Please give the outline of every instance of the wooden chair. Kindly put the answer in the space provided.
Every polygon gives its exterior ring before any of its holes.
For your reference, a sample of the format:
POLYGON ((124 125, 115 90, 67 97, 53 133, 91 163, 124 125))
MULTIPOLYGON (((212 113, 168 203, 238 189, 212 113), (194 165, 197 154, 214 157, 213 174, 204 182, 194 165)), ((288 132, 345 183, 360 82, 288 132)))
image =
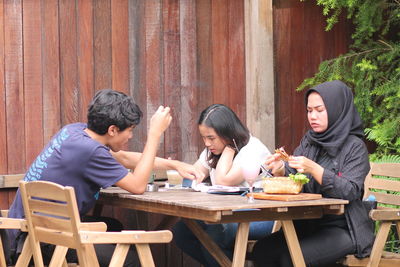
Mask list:
POLYGON ((109 266, 122 266, 127 254, 130 245, 135 244, 139 257, 140 261, 143 266, 154 266, 154 262, 150 250, 149 243, 166 243, 171 241, 173 234, 169 231, 134 231, 112 232, 105 232, 107 226, 103 223, 82 223, 80 220, 74 189, 68 186, 65 187, 51 182, 41 181, 28 182, 20 181, 20 187, 29 233, 29 238, 32 249, 36 267, 43 267, 43 262, 39 242, 47 243, 57 245, 49 266, 62 266, 68 248, 76 249, 80 267, 94 267, 99 265, 94 248, 93 244, 117 244, 109 266))
MULTIPOLYGON (((26 232, 27 230, 27 225, 25 220, 23 219, 8 218, 8 210, 1 210, 0 213, 0 229, 19 229, 22 231, 26 232)), ((19 257, 15 266, 16 267, 23 267, 28 266, 29 263, 32 256, 32 253, 30 245, 28 241, 24 243, 23 249, 20 256, 19 257)), ((4 247, 0 236, 0 266, 7 266, 6 259, 4 252, 4 247)))
POLYGON ((375 221, 380 221, 381 223, 380 227, 376 236, 371 254, 369 258, 359 259, 352 255, 347 256, 341 264, 348 266, 400 266, 400 255, 396 253, 389 253, 383 251, 392 223, 394 222, 396 226, 398 235, 400 232, 400 195, 393 194, 393 192, 400 192, 400 179, 394 180, 376 178, 375 176, 382 176, 400 178, 400 163, 371 163, 371 170, 366 179, 365 184, 365 192, 364 199, 371 195, 374 195, 378 204, 377 208, 370 211, 370 217, 375 221), (397 205, 397 208, 392 208, 382 207, 381 204, 397 205), (373 189, 385 190, 383 191, 375 192, 373 189))

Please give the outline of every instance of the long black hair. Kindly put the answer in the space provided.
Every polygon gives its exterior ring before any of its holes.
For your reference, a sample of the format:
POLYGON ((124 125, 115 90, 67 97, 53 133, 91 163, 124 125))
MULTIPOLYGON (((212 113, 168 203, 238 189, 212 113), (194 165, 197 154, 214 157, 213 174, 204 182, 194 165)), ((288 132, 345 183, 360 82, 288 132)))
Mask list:
MULTIPOLYGON (((248 129, 242 123, 235 113, 228 107, 222 104, 213 104, 201 112, 198 122, 199 125, 204 125, 210 128, 214 129, 217 135, 224 140, 225 144, 230 146, 236 150, 237 148, 236 154, 243 147, 247 144, 250 138, 250 134, 248 129)), ((209 153, 208 161, 211 168, 215 168, 221 155, 214 155, 213 153, 209 153)))
POLYGON ((122 131, 129 127, 139 124, 142 114, 141 110, 131 97, 121 92, 110 89, 104 89, 97 92, 89 105, 87 119, 88 117, 88 128, 100 135, 107 133, 109 126, 114 125, 118 127, 119 131, 122 131))

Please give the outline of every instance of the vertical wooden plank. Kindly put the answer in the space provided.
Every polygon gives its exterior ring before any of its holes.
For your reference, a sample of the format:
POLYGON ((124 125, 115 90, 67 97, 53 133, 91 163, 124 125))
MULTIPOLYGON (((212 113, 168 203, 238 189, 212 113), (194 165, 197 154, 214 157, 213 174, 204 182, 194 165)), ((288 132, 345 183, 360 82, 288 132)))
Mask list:
POLYGON ((245 75, 245 56, 244 33, 244 0, 227 1, 228 13, 228 55, 227 66, 224 67, 228 69, 228 86, 227 90, 229 98, 228 104, 235 112, 243 123, 246 123, 246 98, 245 75))
POLYGON ((129 43, 128 36, 129 38, 128 23, 128 0, 119 0, 117 1, 111 1, 111 18, 112 28, 111 32, 112 38, 112 83, 113 89, 123 92, 127 93, 129 88, 129 43))
POLYGON ((7 174, 7 139, 6 104, 5 106, 6 100, 5 75, 4 63, 5 63, 5 53, 4 49, 5 45, 4 26, 4 1, 0 0, 0 136, 3 138, 0 138, 0 173, 7 174))
POLYGON ((302 3, 304 13, 304 17, 303 34, 302 43, 306 43, 312 40, 312 49, 306 49, 302 52, 305 54, 304 61, 305 59, 304 65, 307 66, 304 70, 305 77, 309 77, 313 75, 318 69, 319 64, 323 58, 324 50, 328 47, 334 54, 334 50, 332 42, 328 41, 328 43, 324 37, 328 34, 325 31, 325 17, 320 15, 322 12, 322 8, 316 6, 315 3, 309 2, 302 3), (320 36, 320 38, 315 38, 315 36, 320 36))
POLYGON ((181 55, 180 59, 181 71, 181 90, 182 94, 181 99, 181 110, 180 115, 176 116, 176 120, 181 117, 181 138, 182 156, 181 160, 185 162, 194 162, 197 160, 199 153, 197 145, 199 138, 197 123, 198 117, 199 116, 198 109, 199 102, 198 99, 199 92, 200 87, 197 82, 197 64, 198 62, 196 56, 197 48, 196 44, 198 40, 196 36, 197 29, 196 24, 196 5, 195 1, 190 1, 180 0, 180 41, 181 55))
POLYGON ((42 69, 43 79, 42 83, 43 89, 43 134, 44 144, 46 144, 59 129, 61 124, 60 93, 60 65, 59 42, 59 12, 58 14, 59 6, 57 0, 45 1, 42 0, 41 4, 42 8, 42 69))
POLYGON ((171 112, 173 119, 168 129, 165 133, 164 140, 165 157, 169 157, 173 159, 182 159, 181 132, 181 126, 183 122, 180 116, 185 111, 181 110, 181 102, 184 97, 185 99, 185 91, 181 89, 181 85, 180 74, 181 70, 180 63, 180 25, 179 0, 162 0, 162 20, 163 30, 162 34, 163 40, 163 60, 164 77, 163 81, 164 101, 162 103, 166 106, 171 107, 171 112))
POLYGON ((228 67, 229 61, 229 47, 228 38, 229 40, 228 31, 228 0, 211 1, 211 19, 212 21, 211 36, 213 75, 213 102, 229 105, 229 97, 227 93, 229 90, 229 71, 228 67))
POLYGON ((273 30, 273 23, 272 0, 245 0, 245 34, 246 48, 245 52, 246 56, 246 107, 247 125, 251 133, 258 138, 272 151, 275 147, 275 112, 274 61, 273 30))
MULTIPOLYGON (((214 83, 213 85, 214 67, 212 61, 212 49, 211 30, 212 26, 211 13, 211 0, 196 0, 196 18, 197 40, 197 75, 198 105, 196 122, 197 121, 201 111, 214 102, 213 91, 214 83)), ((201 152, 204 148, 204 142, 199 138, 198 141, 198 147, 201 152)))
POLYGON ((129 54, 130 88, 131 95, 134 97, 135 101, 139 106, 143 112, 143 117, 139 125, 134 130, 134 136, 130 141, 130 149, 137 151, 142 151, 147 138, 147 121, 148 115, 146 111, 147 100, 146 81, 146 36, 145 37, 146 27, 144 19, 145 9, 145 1, 137 0, 129 1, 129 54))
POLYGON ((77 52, 77 28, 76 1, 62 0, 60 2, 59 14, 60 18, 60 56, 61 72, 60 76, 61 80, 61 124, 63 125, 78 121, 79 117, 79 96, 78 75, 77 52))
POLYGON ((15 198, 16 193, 17 189, 9 189, 8 192, 8 198, 9 196, 8 203, 8 208, 10 207, 15 198))
MULTIPOLYGON (((147 109, 143 111, 147 113, 147 120, 149 120, 159 105, 164 103, 164 95, 162 90, 164 73, 163 66, 163 58, 162 53, 163 49, 163 45, 161 41, 161 29, 163 28, 161 15, 162 9, 161 2, 158 0, 150 0, 145 2, 145 15, 144 22, 146 31, 145 36, 146 72, 145 71, 147 94, 146 99, 147 109)), ((164 141, 162 139, 158 152, 160 156, 164 155, 164 141)))
POLYGON ((112 74, 111 39, 111 4, 110 0, 99 0, 93 1, 94 9, 94 68, 94 86, 95 90, 98 90, 108 88, 112 88, 112 74))
POLYGON ((9 208, 8 193, 8 189, 0 189, 0 209, 7 209, 9 208))
POLYGON ((25 168, 27 169, 42 149, 43 145, 43 113, 42 109, 43 105, 42 96, 42 57, 41 26, 42 22, 41 9, 41 2, 24 1, 23 18, 24 24, 23 22, 24 64, 24 88, 25 120, 26 148, 25 146, 26 162, 25 168))
POLYGON ((290 107, 288 101, 290 101, 294 89, 292 86, 291 79, 287 79, 293 74, 290 71, 292 59, 291 51, 288 46, 292 41, 292 31, 290 30, 291 20, 291 6, 293 2, 282 0, 274 1, 274 21, 278 22, 274 24, 274 46, 276 50, 276 58, 277 62, 276 69, 276 74, 277 78, 276 83, 277 100, 276 125, 278 128, 277 142, 276 146, 290 145, 290 139, 293 131, 285 131, 282 129, 290 129, 291 119, 290 108, 283 108, 286 107, 290 107))
POLYGON ((6 97, 7 131, 8 173, 14 173, 23 172, 25 168, 25 141, 24 112, 23 57, 22 28, 22 4, 20 0, 6 0, 4 7, 4 32, 6 37, 4 46, 5 60, 5 77, 6 97))
POLYGON ((78 70, 79 98, 79 121, 87 121, 87 108, 91 99, 92 99, 94 92, 94 72, 93 65, 94 61, 93 57, 93 10, 92 1, 82 0, 78 0, 77 7, 77 42, 78 70))
MULTIPOLYGON (((304 36, 304 3, 296 2, 291 9, 291 16, 290 31, 294 41, 297 40, 300 42, 296 45, 292 44, 289 49, 291 56, 290 69, 289 67, 291 85, 285 89, 289 91, 291 96, 289 104, 291 108, 290 119, 290 124, 286 127, 297 133, 302 133, 304 128, 304 121, 301 117, 305 115, 305 110, 304 101, 300 95, 304 93, 299 93, 294 90, 298 87, 304 79, 305 66, 304 65, 306 58, 304 51, 306 50, 306 44, 304 36), (292 60, 294 58, 297 60, 292 60)), ((288 142, 290 145, 284 145, 290 155, 298 145, 300 140, 298 135, 290 134, 290 138, 288 142)), ((285 92, 286 98, 289 92, 285 92)))

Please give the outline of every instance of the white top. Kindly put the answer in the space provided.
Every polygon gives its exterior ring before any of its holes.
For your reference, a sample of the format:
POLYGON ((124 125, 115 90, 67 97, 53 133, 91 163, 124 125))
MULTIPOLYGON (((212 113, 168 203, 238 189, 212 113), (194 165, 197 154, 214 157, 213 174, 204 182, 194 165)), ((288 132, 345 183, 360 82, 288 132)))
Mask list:
MULTIPOLYGON (((259 161, 260 165, 263 164, 267 157, 267 156, 271 154, 267 147, 256 137, 250 136, 248 144, 244 146, 234 158, 232 166, 238 165, 246 159, 250 157, 255 159, 259 161)), ((208 169, 212 185, 215 185, 215 168, 211 168, 208 163, 207 160, 209 154, 207 155, 207 149, 204 149, 200 155, 199 158, 200 163, 207 169, 208 169)), ((254 184, 255 187, 261 187, 261 177, 259 176, 254 184)), ((243 178, 243 182, 235 186, 245 187, 249 186, 247 182, 243 178)))

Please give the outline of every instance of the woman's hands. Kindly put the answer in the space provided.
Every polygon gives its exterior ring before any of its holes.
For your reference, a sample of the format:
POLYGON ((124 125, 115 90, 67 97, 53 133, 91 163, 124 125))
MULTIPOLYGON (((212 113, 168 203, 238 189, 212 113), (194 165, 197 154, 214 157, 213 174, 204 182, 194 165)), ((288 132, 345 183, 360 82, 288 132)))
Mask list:
POLYGON ((266 165, 268 169, 270 169, 272 174, 275 176, 283 176, 285 172, 284 166, 284 162, 280 159, 280 155, 279 153, 275 153, 273 154, 268 156, 265 162, 265 166, 266 165))
MULTIPOLYGON (((288 162, 289 167, 294 168, 300 173, 306 173, 311 175, 318 183, 322 184, 322 179, 324 168, 315 162, 303 156, 290 156, 288 162)), ((265 164, 269 170, 270 168, 272 173, 274 176, 284 176, 284 162, 280 159, 280 155, 278 152, 267 157, 265 164)))
POLYGON ((324 168, 317 163, 303 156, 291 156, 289 159, 288 163, 290 167, 294 168, 300 173, 309 173, 318 183, 322 184, 322 178, 324 170, 324 168))

